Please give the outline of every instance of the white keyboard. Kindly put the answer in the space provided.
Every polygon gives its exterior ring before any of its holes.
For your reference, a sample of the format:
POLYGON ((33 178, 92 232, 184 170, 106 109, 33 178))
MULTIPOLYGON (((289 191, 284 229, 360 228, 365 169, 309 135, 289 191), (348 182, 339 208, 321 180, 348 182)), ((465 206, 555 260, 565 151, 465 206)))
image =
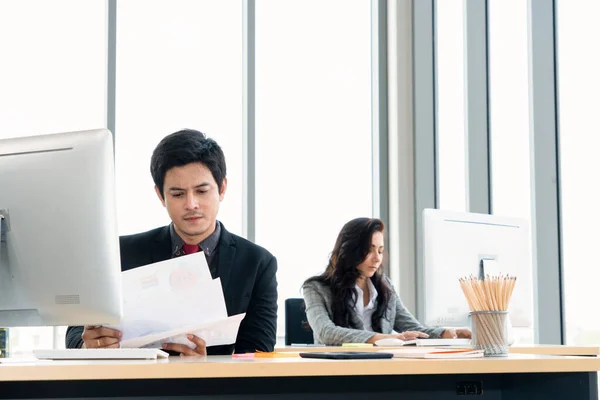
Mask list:
POLYGON ((435 339, 416 339, 416 346, 471 346, 471 340, 469 339, 458 338, 454 339, 446 339, 439 338, 435 339))
POLYGON ((391 338, 384 338, 386 339, 381 339, 375 342, 375 346, 386 347, 397 347, 414 345, 419 346, 433 346, 437 347, 444 346, 458 346, 467 347, 471 345, 470 339, 440 339, 442 338, 434 339, 416 339, 404 341, 399 339, 391 338))
POLYGON ((33 352, 34 356, 39 359, 66 360, 104 360, 127 359, 149 359, 168 358, 169 354, 159 349, 151 348, 126 348, 108 349, 103 348, 99 349, 57 349, 35 350, 33 352))

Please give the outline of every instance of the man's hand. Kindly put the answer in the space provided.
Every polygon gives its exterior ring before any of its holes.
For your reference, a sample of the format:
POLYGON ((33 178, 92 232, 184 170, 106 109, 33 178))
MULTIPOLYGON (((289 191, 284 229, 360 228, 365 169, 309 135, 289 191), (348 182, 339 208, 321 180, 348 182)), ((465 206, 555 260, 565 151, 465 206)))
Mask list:
POLYGON ((471 331, 470 330, 466 328, 462 328, 456 329, 451 328, 445 330, 442 335, 441 338, 451 339, 460 338, 464 338, 471 339, 472 335, 471 331))
POLYGON ((85 326, 82 335, 83 343, 82 348, 119 348, 122 335, 120 331, 100 326, 85 326))
POLYGON ((188 334, 187 337, 191 342, 195 344, 195 348, 192 348, 186 345, 181 344, 167 343, 163 344, 162 349, 177 352, 179 352, 181 356, 206 356, 206 344, 204 340, 192 334, 188 334))
POLYGON ((405 341, 412 340, 419 338, 427 338, 430 336, 427 334, 422 332, 416 331, 406 331, 395 336, 397 337, 397 338, 405 341))

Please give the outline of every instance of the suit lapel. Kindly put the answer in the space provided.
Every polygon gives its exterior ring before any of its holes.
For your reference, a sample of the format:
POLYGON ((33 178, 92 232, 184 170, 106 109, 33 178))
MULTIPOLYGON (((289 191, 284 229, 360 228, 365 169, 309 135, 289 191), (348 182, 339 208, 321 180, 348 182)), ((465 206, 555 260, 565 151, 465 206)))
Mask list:
POLYGON ((233 268, 237 249, 234 237, 228 232, 221 223, 221 235, 219 240, 218 271, 224 293, 229 285, 231 273, 233 268))
POLYGON ((152 247, 152 263, 163 261, 171 258, 171 240, 170 235, 169 226, 165 226, 159 233, 156 237, 154 245, 152 247))

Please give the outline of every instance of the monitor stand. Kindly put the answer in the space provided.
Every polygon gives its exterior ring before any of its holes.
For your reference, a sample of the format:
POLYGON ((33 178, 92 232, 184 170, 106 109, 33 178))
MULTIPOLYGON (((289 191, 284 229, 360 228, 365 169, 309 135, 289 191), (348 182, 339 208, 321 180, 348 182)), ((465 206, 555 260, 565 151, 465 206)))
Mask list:
POLYGON ((9 221, 10 223, 8 209, 0 209, 0 243, 2 242, 6 243, 6 232, 10 231, 10 226, 9 221))
POLYGON ((496 262, 496 256, 491 255, 487 256, 481 256, 479 262, 479 269, 478 271, 479 279, 484 280, 487 275, 494 275, 499 273, 497 260, 496 262))
MULTIPOLYGON (((9 214, 8 209, 0 209, 0 291, 3 295, 4 300, 9 299, 8 305, 0 302, 0 308, 10 306, 10 299, 14 297, 15 293, 11 293, 13 290, 13 277, 9 267, 8 258, 7 232, 10 231, 9 214)), ((25 326, 44 326, 43 321, 37 309, 21 309, 17 310, 5 309, 0 309, 0 326, 4 327, 25 326)))
POLYGON ((2 259, 3 253, 6 258, 6 253, 7 233, 10 227, 9 222, 9 218, 8 209, 0 209, 0 268, 2 265, 2 259))

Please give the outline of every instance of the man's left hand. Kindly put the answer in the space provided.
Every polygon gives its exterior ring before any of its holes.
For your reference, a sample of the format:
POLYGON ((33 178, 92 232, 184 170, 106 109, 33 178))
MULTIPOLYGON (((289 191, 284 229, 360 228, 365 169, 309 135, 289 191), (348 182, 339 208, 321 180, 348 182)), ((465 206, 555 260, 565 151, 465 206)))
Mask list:
POLYGON ((192 348, 186 345, 181 344, 167 343, 163 344, 162 349, 177 352, 179 352, 181 356, 206 356, 206 344, 204 340, 192 334, 188 334, 187 337, 190 341, 196 345, 196 347, 192 348))

